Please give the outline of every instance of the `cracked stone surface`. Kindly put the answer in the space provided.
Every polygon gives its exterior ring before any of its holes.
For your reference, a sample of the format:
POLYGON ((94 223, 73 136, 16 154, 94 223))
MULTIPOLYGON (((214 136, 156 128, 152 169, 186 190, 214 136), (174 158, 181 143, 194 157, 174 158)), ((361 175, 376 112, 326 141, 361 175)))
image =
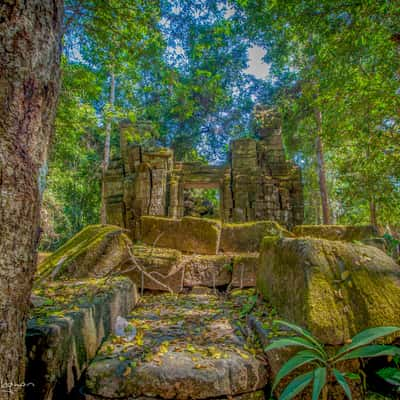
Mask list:
POLYGON ((168 294, 143 296, 139 306, 129 315, 128 322, 136 328, 136 337, 131 342, 123 336, 118 337, 114 336, 104 343, 97 356, 87 370, 85 389, 88 399, 108 398, 113 399, 135 399, 139 398, 186 399, 230 398, 238 396, 242 399, 262 399, 264 393, 259 391, 268 383, 269 377, 261 347, 254 341, 244 336, 245 318, 243 312, 254 293, 251 289, 230 297, 219 297, 211 295, 174 295, 168 294))

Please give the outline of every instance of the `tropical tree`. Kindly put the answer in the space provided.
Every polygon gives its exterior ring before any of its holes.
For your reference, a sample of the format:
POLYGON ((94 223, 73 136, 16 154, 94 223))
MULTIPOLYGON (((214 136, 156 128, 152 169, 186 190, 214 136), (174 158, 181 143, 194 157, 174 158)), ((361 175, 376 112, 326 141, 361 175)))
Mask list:
MULTIPOLYGON (((400 19, 398 7, 391 1, 366 2, 316 1, 299 2, 283 1, 259 2, 255 0, 238 0, 236 4, 239 11, 243 13, 249 33, 258 44, 265 47, 267 51, 266 59, 271 63, 271 71, 274 76, 277 99, 285 97, 280 103, 285 106, 283 112, 296 118, 299 123, 286 132, 287 136, 301 136, 306 144, 311 131, 316 139, 316 157, 321 162, 312 164, 318 167, 321 197, 326 222, 327 220, 326 199, 330 197, 331 216, 345 221, 347 200, 339 195, 344 191, 336 189, 345 186, 356 188, 358 201, 369 206, 360 208, 357 218, 359 222, 363 221, 367 208, 371 223, 378 224, 378 209, 396 208, 390 192, 398 186, 398 173, 393 173, 393 165, 397 163, 395 157, 388 156, 388 152, 398 146, 398 111, 399 105, 398 84, 399 59, 394 39, 400 19), (336 166, 343 164, 349 156, 349 142, 354 149, 349 160, 346 174, 336 166), (324 158, 321 157, 321 139, 324 146, 324 158), (356 149, 369 149, 367 155, 356 149), (322 174, 323 166, 322 159, 326 165, 326 173, 322 174), (363 163, 355 162, 355 158, 367 160, 363 163), (374 169, 378 159, 382 168, 374 169), (325 174, 326 185, 320 184, 325 174)), ((304 148, 295 149, 306 157, 311 157, 310 148, 304 148)), ((307 172, 306 176, 317 176, 307 172)))
POLYGON ((24 381, 25 365, 25 332, 30 301, 29 300, 36 263, 36 248, 40 238, 39 215, 48 165, 47 160, 55 113, 59 88, 63 1, 32 0, 28 2, 11 1, 3 2, 0 8, 0 116, 0 254, 0 373, 2 384, 1 399, 19 399, 23 397, 20 387, 24 381))

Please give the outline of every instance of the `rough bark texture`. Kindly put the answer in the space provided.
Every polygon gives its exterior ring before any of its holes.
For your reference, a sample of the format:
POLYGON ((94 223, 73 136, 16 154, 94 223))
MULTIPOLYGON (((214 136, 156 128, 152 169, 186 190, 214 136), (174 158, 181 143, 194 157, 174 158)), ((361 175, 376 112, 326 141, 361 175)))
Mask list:
MULTIPOLYGON (((102 182, 101 212, 101 224, 107 224, 107 218, 105 202, 105 190, 104 177, 108 169, 110 160, 110 151, 111 135, 112 123, 111 118, 109 118, 106 127, 106 136, 105 140, 103 161, 102 170, 103 179, 102 182)), ((110 72, 110 90, 109 103, 112 110, 115 102, 115 76, 114 72, 110 72)))
POLYGON ((17 385, 23 385, 24 379, 26 321, 32 282, 36 264, 36 247, 40 236, 39 219, 40 199, 44 187, 47 153, 53 124, 59 85, 59 70, 61 39, 61 28, 63 0, 33 0, 27 1, 7 0, 0 3, 0 265, 0 399, 17 399, 22 397, 24 391, 17 385))
POLYGON ((321 111, 317 110, 316 115, 318 130, 316 140, 316 148, 318 168, 320 193, 322 206, 323 220, 323 224, 330 224, 330 215, 328 194, 326 180, 326 174, 324 157, 323 146, 320 134, 322 129, 322 115, 321 111))

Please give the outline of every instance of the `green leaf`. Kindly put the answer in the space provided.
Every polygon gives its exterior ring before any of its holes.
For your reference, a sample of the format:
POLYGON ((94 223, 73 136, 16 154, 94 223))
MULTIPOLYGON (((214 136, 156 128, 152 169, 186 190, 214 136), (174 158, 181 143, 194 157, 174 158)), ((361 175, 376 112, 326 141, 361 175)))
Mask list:
POLYGON ((281 400, 289 400, 296 396, 299 393, 312 381, 314 375, 313 371, 308 373, 304 374, 297 377, 291 381, 282 393, 279 398, 281 400))
POLYGON ((319 355, 312 351, 308 350, 305 350, 298 353, 286 362, 279 371, 275 379, 273 386, 273 391, 282 379, 293 371, 301 366, 316 360, 324 362, 324 360, 319 357, 319 355))
POLYGON ((348 372, 344 374, 346 378, 353 380, 360 381, 361 379, 361 378, 360 374, 348 372))
POLYGON ((344 391, 347 397, 351 400, 352 400, 352 397, 350 388, 344 376, 341 372, 336 369, 333 369, 333 373, 338 383, 340 384, 344 391))
POLYGON ((322 345, 314 338, 310 332, 303 328, 294 324, 292 324, 288 322, 280 320, 277 320, 273 323, 279 324, 285 326, 301 335, 302 336, 307 340, 315 345, 324 351, 322 345))
POLYGON ((400 348, 395 346, 385 345, 370 345, 365 347, 356 349, 349 353, 345 354, 338 358, 334 361, 335 363, 341 361, 359 358, 367 358, 383 356, 393 356, 400 355, 400 348))
POLYGON ((378 376, 385 380, 389 383, 393 385, 400 386, 400 370, 396 368, 389 367, 381 369, 377 372, 378 376))
POLYGON ((321 368, 317 368, 314 372, 314 379, 312 396, 312 400, 318 400, 321 392, 326 383, 327 371, 325 367, 319 367, 321 368))
POLYGON ((354 349, 368 344, 377 339, 394 333, 400 331, 400 327, 377 327, 375 328, 370 328, 363 331, 353 337, 351 343, 345 346, 336 354, 334 358, 335 358, 354 349))
POLYGON ((310 341, 300 337, 288 337, 290 338, 285 338, 279 339, 274 341, 264 349, 266 351, 283 348, 285 347, 296 346, 305 348, 313 350, 319 353, 322 357, 326 357, 326 353, 323 351, 321 351, 321 348, 312 343, 310 343, 310 341))

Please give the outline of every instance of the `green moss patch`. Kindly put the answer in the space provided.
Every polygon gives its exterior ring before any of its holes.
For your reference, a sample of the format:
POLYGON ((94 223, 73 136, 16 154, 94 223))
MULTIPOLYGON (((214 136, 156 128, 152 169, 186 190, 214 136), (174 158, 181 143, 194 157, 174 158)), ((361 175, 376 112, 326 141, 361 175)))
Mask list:
POLYGON ((220 244, 220 251, 225 252, 255 252, 259 251, 259 247, 262 239, 265 236, 289 237, 293 236, 292 234, 277 223, 273 221, 259 221, 253 222, 228 224, 224 224, 222 228, 220 244))
POLYGON ((264 238, 261 248, 260 263, 257 275, 257 287, 262 294, 269 299, 283 318, 306 327, 324 343, 335 345, 341 344, 360 331, 369 327, 377 326, 400 325, 398 306, 400 302, 400 267, 389 257, 377 248, 360 244, 309 238, 288 239, 264 238))
POLYGON ((78 278, 90 275, 95 269, 100 267, 105 264, 119 263, 126 246, 130 243, 130 239, 124 234, 124 230, 120 227, 109 225, 90 225, 82 230, 57 250, 39 264, 36 279, 40 281, 50 278, 53 279, 77 277, 78 278), (105 261, 106 256, 110 256, 110 260, 105 261))
POLYGON ((81 308, 85 308, 96 302, 101 302, 118 288, 132 285, 128 279, 124 277, 117 277, 110 279, 93 279, 77 280, 48 282, 44 285, 34 288, 32 294, 41 300, 41 305, 31 308, 29 327, 45 325, 56 319, 62 318, 68 315, 68 313, 79 312, 81 308))
POLYGON ((153 246, 175 249, 188 253, 207 254, 216 254, 218 250, 221 228, 221 223, 215 220, 192 217, 185 217, 179 220, 169 218, 150 216, 143 216, 141 219, 141 241, 148 245, 153 246))
POLYGON ((293 228, 293 232, 296 236, 303 237, 313 237, 331 240, 356 241, 360 241, 376 237, 380 235, 379 229, 371 225, 298 225, 293 228))

